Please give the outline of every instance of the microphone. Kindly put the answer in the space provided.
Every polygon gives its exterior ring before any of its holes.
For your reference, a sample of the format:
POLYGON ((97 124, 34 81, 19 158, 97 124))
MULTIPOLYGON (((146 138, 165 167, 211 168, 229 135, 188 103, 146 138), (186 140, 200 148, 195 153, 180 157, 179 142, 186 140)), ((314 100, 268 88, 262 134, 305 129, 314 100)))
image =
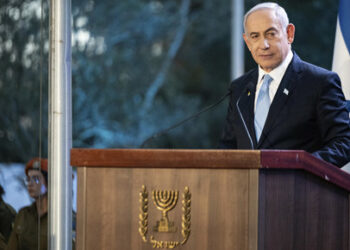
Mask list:
POLYGON ((170 127, 160 131, 160 132, 155 133, 151 136, 144 140, 140 146, 140 148, 142 148, 150 141, 165 134, 166 134, 173 129, 178 127, 183 124, 197 117, 203 113, 215 107, 219 104, 224 100, 225 100, 227 96, 228 96, 232 93, 230 89, 229 91, 216 102, 204 108, 198 112, 177 123, 171 126, 170 127))
POLYGON ((242 96, 243 95, 245 94, 250 95, 250 92, 252 92, 254 88, 254 84, 252 83, 253 82, 249 83, 243 92, 238 99, 236 103, 236 107, 242 121, 244 126, 244 128, 248 136, 250 143, 252 151, 254 149, 254 145, 253 142, 252 137, 248 129, 245 121, 242 114, 240 109, 239 106, 239 102, 242 96))

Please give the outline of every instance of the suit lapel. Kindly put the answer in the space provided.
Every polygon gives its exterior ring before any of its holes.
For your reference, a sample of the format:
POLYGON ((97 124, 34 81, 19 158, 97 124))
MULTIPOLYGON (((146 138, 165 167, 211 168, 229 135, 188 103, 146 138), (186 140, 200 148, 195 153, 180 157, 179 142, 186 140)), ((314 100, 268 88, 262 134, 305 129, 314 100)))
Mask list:
POLYGON ((257 147, 260 148, 266 139, 273 128, 276 121, 278 121, 279 116, 280 112, 285 106, 287 102, 298 82, 299 76, 299 69, 298 64, 299 66, 300 61, 299 57, 294 53, 293 59, 286 71, 279 86, 275 96, 271 104, 267 118, 259 141, 257 147))
POLYGON ((249 80, 247 80, 247 85, 246 89, 242 92, 237 103, 239 110, 239 111, 242 115, 242 117, 244 120, 245 125, 246 125, 252 140, 255 148, 257 144, 254 125, 254 104, 256 87, 258 75, 258 70, 254 70, 256 71, 253 71, 249 80))

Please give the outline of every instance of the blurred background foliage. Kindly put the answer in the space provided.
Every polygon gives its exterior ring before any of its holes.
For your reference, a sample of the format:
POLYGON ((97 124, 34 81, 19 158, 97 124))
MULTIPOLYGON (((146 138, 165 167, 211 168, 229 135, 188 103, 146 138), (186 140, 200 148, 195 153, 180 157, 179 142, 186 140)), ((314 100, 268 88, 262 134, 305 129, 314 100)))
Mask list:
MULTIPOLYGON (((231 0, 126 0, 122 1, 102 0, 72 0, 72 47, 73 147, 114 148, 137 148, 148 137, 187 117, 206 106, 213 103, 226 93, 230 82, 231 0)), ((0 162, 24 162, 41 151, 43 156, 47 156, 48 98, 49 7, 47 1, 33 0, 0 0, 0 162)), ((293 47, 302 59, 329 69, 331 67, 338 1, 324 0, 286 0, 278 2, 287 10, 291 22, 296 25, 296 37, 293 47)), ((220 136, 228 101, 164 135, 149 141, 144 147, 157 148, 216 148, 220 136)), ((256 66, 246 48, 245 70, 256 66)), ((261 1, 245 0, 246 11, 261 1)))

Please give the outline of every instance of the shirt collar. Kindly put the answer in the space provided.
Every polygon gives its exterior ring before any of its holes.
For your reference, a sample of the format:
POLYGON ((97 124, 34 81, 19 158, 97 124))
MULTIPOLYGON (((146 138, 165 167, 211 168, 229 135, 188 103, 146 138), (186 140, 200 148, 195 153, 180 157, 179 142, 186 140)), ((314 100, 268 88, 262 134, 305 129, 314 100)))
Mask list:
POLYGON ((281 64, 270 72, 269 73, 265 71, 259 66, 259 72, 258 83, 260 82, 265 74, 269 74, 272 78, 275 81, 280 82, 282 79, 284 74, 287 69, 288 66, 292 60, 293 56, 293 54, 291 50, 290 49, 286 57, 281 64))

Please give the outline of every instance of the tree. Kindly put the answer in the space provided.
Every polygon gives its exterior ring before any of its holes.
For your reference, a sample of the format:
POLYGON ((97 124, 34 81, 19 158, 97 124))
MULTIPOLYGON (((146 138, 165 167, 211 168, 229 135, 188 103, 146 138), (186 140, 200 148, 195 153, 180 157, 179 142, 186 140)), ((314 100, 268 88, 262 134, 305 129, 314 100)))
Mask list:
MULTIPOLYGON (((100 0, 72 0, 73 28, 72 68, 73 100, 73 147, 139 147, 144 140, 154 133, 164 129, 214 102, 226 93, 230 79, 230 44, 231 0, 128 0, 122 1, 100 0)), ((0 9, 0 116, 0 161, 27 161, 30 157, 40 154, 47 156, 48 73, 48 3, 40 0, 1 0, 0 9), (41 17, 41 4, 43 4, 43 16, 41 17)), ((337 4, 330 0, 298 0, 296 1, 278 1, 287 11, 291 20, 296 26, 296 37, 293 47, 301 58, 324 67, 330 68, 335 30, 337 4)), ((216 108, 185 124, 165 135, 149 142, 145 147, 203 148, 215 148, 219 138, 227 106, 223 104, 216 108)), ((256 66, 248 51, 246 51, 246 70, 256 66)), ((247 10, 260 1, 246 0, 245 5, 247 10)))
MULTIPOLYGON (((38 155, 39 151, 40 95, 40 83, 43 82, 43 99, 42 114, 46 114, 42 116, 42 143, 43 155, 46 154, 47 136, 47 59, 48 56, 47 49, 43 51, 43 57, 40 56, 41 52, 41 43, 47 35, 47 29, 40 33, 41 16, 40 7, 40 1, 26 0, 2 0, 0 7, 0 68, 2 73, 0 75, 0 105, 1 109, 0 122, 0 156, 2 161, 25 161, 34 155, 38 155)), ((47 17, 45 17, 42 24, 47 23, 47 17)))
MULTIPOLYGON (((82 44, 77 36, 73 57, 74 71, 73 69, 74 99, 80 99, 74 109, 74 117, 84 116, 85 123, 76 123, 74 127, 74 146, 115 147, 138 147, 147 137, 163 128, 167 127, 193 113, 201 107, 224 93, 229 79, 229 64, 218 72, 226 72, 216 76, 205 78, 208 73, 219 67, 217 61, 224 60, 229 63, 229 53, 217 58, 219 50, 223 51, 222 44, 228 49, 229 23, 225 25, 219 23, 230 17, 226 4, 230 1, 223 1, 220 5, 211 1, 193 2, 186 0, 180 2, 170 1, 129 1, 111 5, 100 2, 91 2, 92 6, 83 9, 79 2, 74 10, 75 34, 86 34, 89 38, 82 44), (208 33, 208 27, 218 32, 208 33), (86 109, 92 99, 91 109, 86 109), (99 19, 103 12, 105 19, 99 19), (208 54, 208 49, 215 53, 208 54), (213 7, 217 8, 213 15, 213 7), (212 25, 216 22, 220 27, 212 25), (220 45, 213 49, 213 45, 220 45), (88 82, 92 83, 86 88, 88 82), (197 48, 193 49, 194 43, 197 48)), ((174 132, 175 137, 181 137, 180 140, 164 138, 157 142, 157 146, 172 146, 191 147, 210 146, 208 132, 210 123, 205 119, 193 128, 183 127, 174 132), (183 133, 187 133, 184 140, 183 133)))

